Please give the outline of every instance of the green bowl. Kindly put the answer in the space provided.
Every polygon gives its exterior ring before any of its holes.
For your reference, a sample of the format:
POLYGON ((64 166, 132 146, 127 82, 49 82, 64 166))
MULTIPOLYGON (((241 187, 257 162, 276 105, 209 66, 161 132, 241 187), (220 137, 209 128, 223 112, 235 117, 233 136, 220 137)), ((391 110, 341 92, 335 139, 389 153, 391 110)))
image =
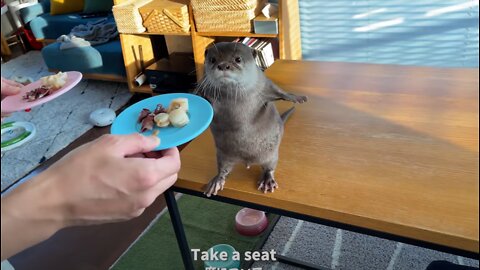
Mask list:
POLYGON ((228 256, 227 260, 224 261, 220 260, 212 260, 204 261, 204 266, 207 267, 224 268, 229 269, 236 268, 240 268, 240 260, 233 260, 233 254, 235 251, 234 247, 230 245, 226 244, 219 244, 212 247, 207 251, 210 255, 212 251, 215 252, 227 252, 228 256))

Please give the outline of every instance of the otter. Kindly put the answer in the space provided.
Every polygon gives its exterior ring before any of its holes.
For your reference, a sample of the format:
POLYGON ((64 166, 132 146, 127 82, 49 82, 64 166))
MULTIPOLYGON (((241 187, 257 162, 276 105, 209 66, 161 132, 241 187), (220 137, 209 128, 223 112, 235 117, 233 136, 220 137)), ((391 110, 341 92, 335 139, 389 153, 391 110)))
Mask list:
POLYGON ((209 100, 214 110, 214 117, 210 127, 215 141, 218 173, 207 185, 204 194, 209 197, 216 194, 224 188, 226 179, 236 163, 244 163, 248 169, 250 165, 260 165, 263 170, 261 178, 258 182, 258 189, 265 193, 274 191, 278 186, 277 182, 274 177, 274 172, 277 165, 279 148, 284 129, 284 123, 294 110, 295 106, 280 115, 272 101, 284 100, 296 103, 302 103, 307 101, 307 96, 298 96, 284 91, 265 76, 262 70, 255 63, 256 51, 241 43, 231 42, 220 42, 205 50, 205 74, 203 79, 195 90, 197 94, 209 100))

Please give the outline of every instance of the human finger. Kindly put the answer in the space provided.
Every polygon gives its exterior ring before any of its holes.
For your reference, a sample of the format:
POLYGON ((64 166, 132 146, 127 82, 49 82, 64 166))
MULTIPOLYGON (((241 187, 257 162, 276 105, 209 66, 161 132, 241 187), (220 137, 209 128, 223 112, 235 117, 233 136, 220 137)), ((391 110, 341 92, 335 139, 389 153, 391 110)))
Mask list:
POLYGON ((153 151, 144 153, 144 156, 148 158, 153 158, 157 159, 162 157, 166 155, 168 156, 171 155, 178 155, 178 150, 176 147, 168 149, 159 151, 153 151))
POLYGON ((124 172, 123 174, 128 175, 127 177, 122 177, 118 184, 119 187, 123 187, 127 191, 141 191, 149 189, 158 184, 158 182, 165 178, 170 177, 177 174, 180 168, 180 161, 178 155, 168 155, 159 159, 143 158, 129 158, 122 160, 120 166, 124 172))
POLYGON ((7 84, 13 87, 15 87, 22 88, 24 85, 15 81, 6 79, 2 77, 2 84, 7 84))
POLYGON ((19 93, 21 88, 7 84, 3 84, 1 87, 1 93, 2 99, 6 96, 15 95, 19 93))
POLYGON ((139 192, 132 198, 133 200, 134 209, 140 209, 149 207, 157 198, 158 196, 162 194, 176 182, 179 175, 175 174, 168 177, 163 178, 159 181, 158 181, 156 185, 148 189, 139 192))
POLYGON ((99 143, 105 145, 107 151, 112 151, 113 154, 122 156, 123 157, 130 156, 141 153, 149 152, 153 150, 157 147, 160 142, 159 137, 151 136, 144 136, 138 133, 127 135, 105 135, 100 138, 99 143))
POLYGON ((149 171, 153 174, 162 175, 169 175, 179 172, 181 164, 178 148, 174 147, 172 148, 160 151, 150 152, 145 153, 144 156, 147 158, 140 158, 131 161, 134 163, 130 163, 134 166, 137 166, 149 171))

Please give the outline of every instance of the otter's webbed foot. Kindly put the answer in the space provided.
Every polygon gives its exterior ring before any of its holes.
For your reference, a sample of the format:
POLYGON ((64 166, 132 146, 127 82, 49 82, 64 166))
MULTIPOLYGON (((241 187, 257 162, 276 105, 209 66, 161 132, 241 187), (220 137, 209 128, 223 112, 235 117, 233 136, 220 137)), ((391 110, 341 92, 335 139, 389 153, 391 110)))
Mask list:
POLYGON ((234 162, 226 161, 223 159, 217 158, 219 171, 218 169, 218 174, 212 179, 209 182, 206 186, 204 194, 208 197, 212 195, 216 195, 219 191, 223 190, 225 183, 227 177, 231 171, 234 165, 234 162))
POLYGON ((274 178, 273 171, 266 171, 258 183, 258 190, 260 190, 264 193, 271 192, 273 193, 276 188, 278 188, 278 184, 274 178))
POLYGON ((223 190, 225 183, 225 178, 217 176, 210 180, 205 189, 205 190, 204 194, 208 197, 210 197, 212 195, 217 195, 218 191, 223 190))

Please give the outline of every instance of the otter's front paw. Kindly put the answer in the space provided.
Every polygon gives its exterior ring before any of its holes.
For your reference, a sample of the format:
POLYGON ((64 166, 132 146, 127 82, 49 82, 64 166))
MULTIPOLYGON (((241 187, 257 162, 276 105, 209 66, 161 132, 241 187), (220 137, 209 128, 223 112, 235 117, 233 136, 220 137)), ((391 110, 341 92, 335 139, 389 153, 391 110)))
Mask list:
POLYGON ((298 96, 294 94, 286 94, 285 98, 284 99, 291 102, 296 103, 303 103, 307 101, 308 100, 307 96, 298 96))
POLYGON ((272 192, 272 194, 277 187, 278 189, 278 185, 275 179, 270 175, 266 175, 264 178, 259 181, 258 186, 258 190, 261 190, 263 193, 272 192))
POLYGON ((307 96, 295 96, 295 101, 293 102, 298 103, 302 103, 307 102, 308 99, 307 96))
POLYGON ((208 197, 210 197, 212 195, 217 195, 217 192, 224 189, 225 179, 224 179, 217 176, 210 180, 205 189, 205 190, 204 194, 208 197))

